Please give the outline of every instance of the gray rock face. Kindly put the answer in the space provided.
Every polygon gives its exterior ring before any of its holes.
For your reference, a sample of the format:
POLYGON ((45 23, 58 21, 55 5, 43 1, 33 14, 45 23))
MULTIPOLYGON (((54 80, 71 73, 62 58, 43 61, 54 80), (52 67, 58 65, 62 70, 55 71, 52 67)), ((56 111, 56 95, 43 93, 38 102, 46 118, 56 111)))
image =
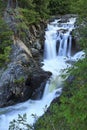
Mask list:
POLYGON ((22 100, 25 100, 26 94, 28 90, 28 86, 25 86, 25 80, 27 79, 28 67, 25 66, 29 63, 30 56, 29 58, 29 54, 31 56, 30 52, 27 47, 26 47, 22 41, 19 40, 15 42, 17 43, 13 45, 13 49, 11 57, 11 61, 8 65, 6 69, 4 70, 0 76, 0 107, 7 106, 13 104, 22 100))
POLYGON ((49 72, 45 72, 39 68, 36 70, 31 70, 31 73, 26 70, 28 69, 24 68, 21 64, 10 64, 8 68, 6 70, 2 75, 0 81, 0 107, 2 107, 15 104, 16 103, 24 101, 30 98, 35 99, 40 99, 42 96, 43 92, 46 82, 50 76, 52 74, 49 72))
POLYGON ((30 75, 26 81, 26 84, 30 86, 33 93, 32 94, 31 99, 37 100, 35 99, 41 99, 43 94, 44 89, 47 81, 52 74, 51 72, 46 72, 39 68, 35 68, 37 69, 33 69, 33 71, 31 75, 30 75))
POLYGON ((37 49, 33 48, 31 48, 32 55, 36 57, 37 55, 38 57, 39 51, 37 49))
POLYGON ((33 46, 33 48, 28 48, 25 43, 22 42, 19 38, 15 39, 13 37, 14 43, 14 45, 12 47, 12 53, 10 57, 11 61, 7 66, 8 67, 4 70, 0 71, 0 107, 3 107, 15 104, 19 102, 22 102, 29 99, 30 98, 36 99, 39 98, 39 100, 42 96, 43 92, 46 82, 50 76, 51 74, 40 69, 39 62, 39 57, 40 52, 39 52, 41 49, 41 45, 36 41, 33 46), (34 60, 33 56, 36 57, 37 57, 37 61, 34 60), (39 78, 38 76, 39 74, 39 78))
POLYGON ((30 25, 32 26, 26 29, 25 27, 22 31, 27 35, 24 38, 20 37, 20 33, 17 28, 19 24, 23 22, 24 21, 20 18, 21 19, 17 19, 14 17, 20 15, 19 11, 17 9, 17 2, 14 8, 10 0, 10 4, 9 2, 7 8, 5 11, 4 15, 4 19, 10 28, 14 33, 13 40, 12 52, 10 56, 10 59, 11 61, 4 70, 0 70, 0 107, 3 107, 15 104, 26 100, 32 97, 33 99, 40 98, 41 98, 46 82, 50 76, 51 74, 48 72, 44 72, 44 71, 40 69, 40 63, 42 56, 43 49, 44 31, 45 26, 44 21, 41 21, 40 24, 36 25, 30 25), (38 94, 41 93, 40 95, 38 94), (10 8, 11 7, 13 8, 10 8))

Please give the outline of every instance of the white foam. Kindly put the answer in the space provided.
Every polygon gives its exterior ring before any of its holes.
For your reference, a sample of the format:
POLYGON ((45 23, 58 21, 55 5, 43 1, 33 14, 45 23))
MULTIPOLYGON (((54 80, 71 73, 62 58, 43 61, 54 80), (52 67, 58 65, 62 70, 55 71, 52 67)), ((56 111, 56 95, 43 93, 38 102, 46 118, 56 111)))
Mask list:
MULTIPOLYGON (((28 124, 32 124, 35 123, 36 119, 31 115, 33 114, 38 116, 36 117, 39 117, 43 115, 45 111, 44 109, 47 109, 50 105, 52 101, 55 97, 60 96, 62 90, 61 86, 63 79, 61 78, 62 70, 67 69, 65 68, 70 67, 70 64, 66 63, 66 62, 68 59, 68 57, 64 56, 59 56, 55 53, 54 55, 53 53, 51 57, 44 60, 43 62, 44 64, 42 68, 47 71, 53 72, 51 73, 53 74, 52 77, 47 82, 43 96, 44 97, 40 100, 35 101, 31 100, 29 100, 23 103, 20 103, 16 105, 5 108, 0 108, 0 113, 4 113, 2 114, 0 114, 0 130, 8 130, 9 126, 9 122, 13 120, 13 119, 17 119, 18 115, 18 114, 22 115, 26 113, 27 115, 27 122, 28 124)), ((57 37, 56 33, 58 29, 63 29, 64 27, 65 26, 59 27, 58 27, 58 20, 55 20, 55 21, 50 24, 52 25, 48 25, 48 31, 46 31, 46 42, 51 42, 51 44, 55 43, 54 41, 57 37), (53 25, 56 24, 57 24, 57 25, 53 25)), ((71 18, 67 24, 66 28, 68 28, 70 32, 73 29, 75 20, 73 17, 72 20, 71 18), (68 26, 69 25, 71 26, 68 26)), ((72 57, 71 58, 72 60, 76 60, 80 58, 84 55, 84 52, 80 52, 78 53, 72 57)), ((53 45, 50 50, 51 51, 52 47, 53 49, 53 45)), ((56 49, 52 50, 55 51, 55 50, 56 49)), ((51 54, 50 52, 49 56, 51 54)))

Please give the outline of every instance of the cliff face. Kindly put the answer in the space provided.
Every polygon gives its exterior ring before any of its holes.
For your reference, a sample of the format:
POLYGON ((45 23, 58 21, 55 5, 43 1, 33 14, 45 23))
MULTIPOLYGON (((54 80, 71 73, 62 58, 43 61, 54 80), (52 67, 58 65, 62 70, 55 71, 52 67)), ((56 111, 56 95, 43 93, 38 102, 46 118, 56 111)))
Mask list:
POLYGON ((12 41, 13 41, 11 54, 10 55, 10 62, 4 70, 3 68, 1 72, 0 70, 0 107, 4 107, 10 105, 12 105, 16 103, 24 101, 30 98, 36 99, 37 98, 41 98, 44 88, 46 82, 49 77, 50 77, 51 73, 47 72, 45 72, 40 68, 41 64, 41 60, 43 59, 43 47, 44 33, 44 29, 46 25, 42 20, 39 24, 32 25, 26 28, 27 27, 21 28, 19 30, 19 25, 22 24, 24 24, 24 22, 21 18, 17 18, 20 14, 16 5, 17 5, 16 0, 14 1, 9 0, 8 3, 8 5, 4 13, 4 20, 8 25, 13 32, 12 41), (23 31, 25 35, 22 37, 21 33, 23 33, 23 31), (40 96, 39 94, 40 92, 40 96))

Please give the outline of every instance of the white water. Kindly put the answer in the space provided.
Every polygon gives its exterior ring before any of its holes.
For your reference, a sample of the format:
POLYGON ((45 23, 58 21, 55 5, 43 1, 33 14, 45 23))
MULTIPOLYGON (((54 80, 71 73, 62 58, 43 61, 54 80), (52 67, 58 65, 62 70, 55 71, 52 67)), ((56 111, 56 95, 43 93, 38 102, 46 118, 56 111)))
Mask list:
POLYGON ((66 63, 66 61, 72 59, 72 60, 76 60, 80 58, 81 58, 82 55, 84 55, 84 53, 83 51, 78 53, 72 57, 71 54, 72 36, 71 38, 70 33, 74 27, 75 18, 71 18, 69 21, 69 22, 61 24, 61 27, 59 27, 59 23, 57 22, 60 20, 55 20, 55 21, 48 24, 47 30, 45 33, 45 39, 46 37, 45 44, 45 57, 44 62, 43 60, 44 65, 42 68, 47 71, 51 71, 53 75, 52 76, 47 83, 45 87, 45 92, 44 90, 43 98, 40 100, 35 101, 31 100, 25 101, 27 102, 22 103, 12 106, 5 108, 0 108, 0 113, 3 113, 1 114, 0 115, 0 130, 8 130, 9 124, 9 122, 13 120, 13 119, 17 119, 18 115, 18 114, 23 115, 25 112, 27 115, 27 120, 28 124, 32 124, 36 121, 32 114, 37 115, 37 117, 43 116, 45 107, 47 108, 51 105, 50 104, 54 98, 60 96, 62 89, 61 87, 63 79, 61 77, 62 70, 66 69, 68 67, 72 65, 66 63), (56 44, 59 44, 59 49, 56 49, 56 44), (59 42, 56 42, 57 41, 59 42))

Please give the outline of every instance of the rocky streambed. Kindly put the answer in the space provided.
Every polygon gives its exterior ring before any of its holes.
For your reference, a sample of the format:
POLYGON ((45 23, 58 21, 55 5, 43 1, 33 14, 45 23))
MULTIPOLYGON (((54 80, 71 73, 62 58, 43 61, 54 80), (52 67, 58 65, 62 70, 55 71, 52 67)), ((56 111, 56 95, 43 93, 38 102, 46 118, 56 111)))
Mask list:
MULTIPOLYGON (((51 73, 43 70, 41 68, 41 62, 43 59, 44 40, 44 34, 47 22, 40 21, 42 22, 38 25, 32 25, 26 33, 26 38, 24 39, 20 37, 19 36, 15 25, 16 25, 18 21, 15 20, 14 15, 14 11, 11 15, 8 8, 5 12, 5 14, 4 18, 7 23, 12 30, 13 30, 14 34, 12 38, 13 40, 12 51, 10 57, 10 63, 0 71, 0 107, 5 107, 11 105, 28 100, 29 98, 36 99, 40 99, 42 96, 43 92, 46 82, 49 78, 51 75, 51 73)), ((74 17, 76 16, 74 15, 66 15, 64 16, 59 16, 56 18, 61 18, 61 19, 60 23, 65 22, 67 22, 67 19, 73 16, 74 17)), ((74 53, 76 45, 75 40, 73 37, 73 53, 74 53)), ((52 17, 48 22, 52 21, 56 17, 52 17)), ((27 30, 22 30, 25 31, 27 30)), ((61 24, 60 25, 61 27, 61 24)))
POLYGON ((46 24, 45 22, 41 21, 40 24, 35 25, 31 25, 27 31, 24 28, 23 32, 26 32, 26 37, 21 37, 20 38, 19 33, 17 30, 17 25, 22 22, 20 19, 18 21, 15 17, 16 15, 20 15, 18 13, 18 11, 14 10, 13 11, 9 8, 8 7, 5 11, 4 15, 4 19, 12 31, 13 31, 12 42, 13 40, 11 53, 9 58, 10 60, 10 62, 0 69, 0 107, 4 107, 15 104, 19 102, 22 102, 30 98, 36 99, 35 98, 35 97, 39 98, 42 96, 38 94, 43 92, 43 90, 46 82, 50 76, 51 74, 50 72, 46 72, 41 69, 41 62, 43 59, 43 48, 44 32, 46 24))

